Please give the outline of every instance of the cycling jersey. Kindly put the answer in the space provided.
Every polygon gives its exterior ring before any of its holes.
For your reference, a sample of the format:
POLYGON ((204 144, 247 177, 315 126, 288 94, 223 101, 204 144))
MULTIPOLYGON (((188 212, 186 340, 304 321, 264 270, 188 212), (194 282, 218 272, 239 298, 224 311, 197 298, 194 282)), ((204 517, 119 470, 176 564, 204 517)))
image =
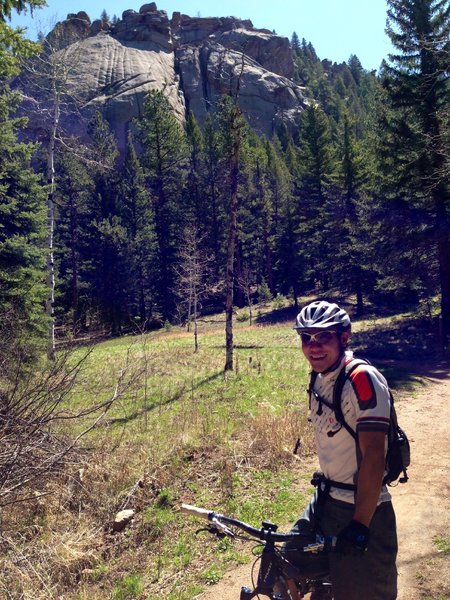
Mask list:
MULTIPOLYGON (((357 446, 354 439, 336 418, 334 411, 324 402, 320 402, 320 397, 330 404, 333 400, 334 385, 342 368, 352 360, 353 352, 346 351, 338 366, 332 371, 318 375, 314 383, 314 394, 310 394, 310 420, 314 426, 316 443, 320 467, 324 475, 328 479, 347 484, 355 484, 358 469, 357 446)), ((346 381, 342 390, 341 403, 344 419, 353 431, 388 431, 390 415, 390 397, 387 382, 381 373, 371 365, 364 364, 357 367, 346 381)), ((353 491, 331 487, 330 495, 337 500, 354 503, 355 495, 353 491)), ((382 486, 378 503, 387 501, 391 498, 386 486, 382 486)))

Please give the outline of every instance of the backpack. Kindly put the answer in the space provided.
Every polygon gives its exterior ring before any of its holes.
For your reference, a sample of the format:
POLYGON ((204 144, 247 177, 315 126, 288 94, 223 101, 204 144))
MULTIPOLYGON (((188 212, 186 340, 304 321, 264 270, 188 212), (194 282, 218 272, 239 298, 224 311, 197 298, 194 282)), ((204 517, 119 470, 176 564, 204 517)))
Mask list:
MULTIPOLYGON (((394 396, 389 388, 390 402, 391 400, 390 421, 387 436, 388 441, 385 468, 386 474, 383 480, 383 485, 391 485, 398 483, 406 483, 408 480, 407 469, 410 464, 410 445, 406 434, 403 429, 399 426, 397 416, 394 405, 394 396)), ((346 422, 342 411, 341 400, 343 388, 347 380, 355 369, 362 364, 370 364, 367 360, 361 359, 353 359, 342 368, 336 380, 333 391, 333 402, 331 404, 320 397, 313 391, 313 386, 318 373, 312 370, 309 388, 310 393, 314 393, 318 400, 326 405, 334 411, 336 419, 348 432, 354 439, 357 444, 357 434, 346 422)))

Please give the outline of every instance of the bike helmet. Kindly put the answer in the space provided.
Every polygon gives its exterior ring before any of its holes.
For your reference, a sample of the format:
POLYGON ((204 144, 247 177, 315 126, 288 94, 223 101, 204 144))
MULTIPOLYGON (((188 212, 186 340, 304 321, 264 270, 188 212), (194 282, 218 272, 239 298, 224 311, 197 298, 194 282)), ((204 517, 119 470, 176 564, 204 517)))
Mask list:
POLYGON ((293 328, 299 332, 302 330, 310 328, 337 328, 342 331, 350 329, 350 320, 349 316, 345 310, 340 308, 337 304, 331 303, 324 301, 315 301, 304 307, 296 318, 296 322, 293 328))

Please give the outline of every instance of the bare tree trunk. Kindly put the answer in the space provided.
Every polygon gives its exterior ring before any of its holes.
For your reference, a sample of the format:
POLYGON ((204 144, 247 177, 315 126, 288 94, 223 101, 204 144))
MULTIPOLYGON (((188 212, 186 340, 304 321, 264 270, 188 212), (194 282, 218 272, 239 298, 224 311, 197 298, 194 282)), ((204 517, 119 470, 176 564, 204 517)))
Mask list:
POLYGON ((231 193, 230 206, 230 214, 228 238, 227 253, 226 286, 226 359, 224 371, 233 370, 233 299, 234 277, 234 264, 237 228, 238 194, 238 180, 239 166, 240 144, 240 128, 239 121, 240 111, 238 107, 234 106, 231 113, 231 120, 230 124, 232 139, 232 148, 230 170, 230 189, 231 193))
POLYGON ((75 334, 80 324, 79 287, 78 274, 77 245, 78 245, 77 236, 78 225, 77 220, 77 209, 76 202, 70 197, 70 255, 72 275, 71 277, 72 289, 72 302, 73 306, 72 327, 73 334, 75 334))
POLYGON ((198 296, 194 286, 193 302, 194 302, 193 310, 194 318, 194 353, 197 353, 199 349, 198 340, 198 321, 197 316, 198 300, 198 296))
POLYGON ((53 121, 48 146, 47 171, 47 181, 49 185, 49 191, 47 201, 48 235, 47 279, 49 291, 46 303, 46 313, 49 320, 49 333, 47 355, 50 360, 54 360, 55 356, 55 332, 54 309, 55 285, 55 275, 53 245, 54 233, 54 208, 55 174, 54 160, 56 136, 59 123, 59 115, 60 111, 59 100, 59 96, 56 90, 53 90, 53 121))

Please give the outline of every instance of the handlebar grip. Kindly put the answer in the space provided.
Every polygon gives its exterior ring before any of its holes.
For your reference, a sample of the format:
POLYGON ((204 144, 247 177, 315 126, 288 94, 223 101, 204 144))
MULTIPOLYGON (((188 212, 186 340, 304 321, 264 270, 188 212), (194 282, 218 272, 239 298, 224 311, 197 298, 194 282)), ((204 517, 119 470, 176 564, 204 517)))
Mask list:
POLYGON ((205 519, 208 520, 213 513, 211 511, 201 508, 186 504, 182 504, 181 507, 181 512, 194 515, 205 519))

